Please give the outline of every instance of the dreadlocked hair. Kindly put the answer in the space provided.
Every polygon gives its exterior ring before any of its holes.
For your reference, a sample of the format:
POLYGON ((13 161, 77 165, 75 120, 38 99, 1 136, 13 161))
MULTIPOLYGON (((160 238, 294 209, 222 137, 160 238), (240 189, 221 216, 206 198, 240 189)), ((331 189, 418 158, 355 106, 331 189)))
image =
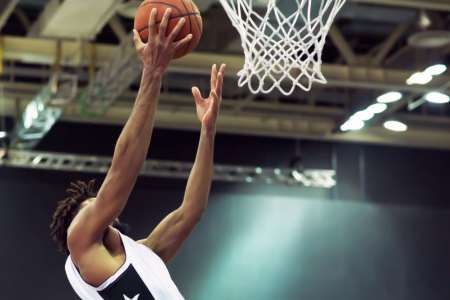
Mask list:
POLYGON ((58 202, 57 207, 53 215, 50 227, 50 235, 53 241, 57 244, 58 250, 68 255, 69 251, 67 245, 67 230, 76 214, 78 213, 81 203, 90 198, 96 197, 94 189, 95 184, 95 180, 92 180, 86 183, 82 181, 71 182, 70 187, 66 190, 68 197, 63 200, 58 202))

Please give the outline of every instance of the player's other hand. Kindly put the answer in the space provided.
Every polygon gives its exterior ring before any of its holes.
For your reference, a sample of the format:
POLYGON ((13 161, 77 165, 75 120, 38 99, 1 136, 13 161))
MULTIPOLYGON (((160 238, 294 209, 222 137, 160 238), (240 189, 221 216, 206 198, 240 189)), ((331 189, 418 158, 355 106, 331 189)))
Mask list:
POLYGON ((137 52, 143 63, 145 70, 161 75, 165 70, 176 51, 186 45, 192 38, 191 34, 176 42, 175 40, 186 22, 185 18, 181 18, 171 32, 167 34, 167 29, 171 14, 171 8, 167 8, 159 26, 159 31, 158 31, 156 19, 157 14, 157 10, 155 7, 150 14, 148 25, 148 42, 144 44, 137 30, 133 30, 133 39, 137 52))
POLYGON ((208 98, 203 98, 200 91, 198 87, 192 87, 192 93, 194 97, 196 105, 196 109, 197 115, 202 124, 202 129, 206 130, 207 133, 215 133, 216 127, 216 123, 219 112, 222 99, 222 90, 225 67, 223 63, 218 71, 216 65, 212 65, 211 78, 211 89, 208 98))

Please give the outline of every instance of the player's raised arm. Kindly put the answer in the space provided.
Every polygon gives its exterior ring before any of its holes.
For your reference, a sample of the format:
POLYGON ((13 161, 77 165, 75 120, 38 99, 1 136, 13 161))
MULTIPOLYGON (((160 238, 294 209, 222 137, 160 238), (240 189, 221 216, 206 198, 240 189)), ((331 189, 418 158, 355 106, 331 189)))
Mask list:
POLYGON ((222 65, 219 72, 214 64, 212 69, 211 82, 211 91, 208 98, 203 98, 198 88, 194 87, 192 91, 195 99, 197 110, 197 115, 202 124, 199 144, 195 161, 189 177, 183 201, 180 207, 167 216, 154 230, 147 239, 140 241, 154 251, 167 263, 173 257, 177 251, 199 221, 207 206, 213 173, 214 142, 216 131, 216 121, 218 116, 222 95, 222 88, 225 65, 222 65))
POLYGON ((68 231, 68 246, 73 257, 78 253, 83 253, 89 246, 101 241, 105 230, 120 214, 125 206, 147 154, 150 142, 161 84, 161 78, 176 50, 185 45, 191 39, 190 35, 178 42, 173 42, 184 24, 184 19, 180 19, 179 23, 171 33, 166 36, 166 30, 171 11, 168 8, 160 25, 159 34, 156 29, 156 10, 152 11, 149 20, 149 43, 143 43, 138 33, 134 30, 134 40, 137 52, 143 63, 143 72, 139 92, 130 116, 117 141, 111 166, 95 200, 91 201, 74 219, 68 231))

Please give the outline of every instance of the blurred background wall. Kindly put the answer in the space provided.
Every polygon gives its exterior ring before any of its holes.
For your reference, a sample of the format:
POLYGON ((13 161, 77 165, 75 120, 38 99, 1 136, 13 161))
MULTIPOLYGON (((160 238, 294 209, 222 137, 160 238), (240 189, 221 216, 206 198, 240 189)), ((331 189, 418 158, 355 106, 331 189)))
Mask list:
MULTIPOLYGON (((208 211, 177 257, 169 266, 174 280, 187 299, 201 300, 280 299, 290 300, 339 299, 347 300, 374 299, 450 299, 450 207, 449 202, 450 156, 448 152, 345 144, 302 142, 305 165, 331 167, 333 154, 338 173, 338 185, 332 190, 250 184, 234 184, 214 183, 208 211)), ((0 281, 5 299, 76 299, 64 275, 64 255, 57 253, 49 237, 48 226, 57 200, 62 199, 68 182, 76 179, 103 178, 99 175, 0 168, 0 223, 2 230, 0 281)), ((168 213, 181 202, 186 181, 172 179, 140 178, 122 218, 133 227, 130 236, 141 239, 168 213)), ((283 165, 293 155, 294 141, 290 140, 221 135, 217 136, 216 161, 220 163, 261 163, 265 165, 283 165), (262 144, 265 151, 256 151, 262 144)), ((113 140, 120 131, 119 127, 78 125, 60 122, 51 134, 42 143, 39 150, 58 150, 61 146, 73 152, 110 155, 113 148, 113 140), (58 142, 52 137, 68 136, 58 142)), ((196 149, 197 133, 163 130, 156 130, 149 158, 192 160, 196 149)))

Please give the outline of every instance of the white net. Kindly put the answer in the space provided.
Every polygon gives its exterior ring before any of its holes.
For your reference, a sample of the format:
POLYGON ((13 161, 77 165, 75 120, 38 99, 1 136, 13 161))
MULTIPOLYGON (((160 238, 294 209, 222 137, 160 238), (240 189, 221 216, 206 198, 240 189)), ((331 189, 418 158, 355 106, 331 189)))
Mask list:
POLYGON ((346 0, 288 0, 284 2, 280 0, 220 0, 233 25, 238 31, 241 37, 245 58, 244 68, 238 73, 239 79, 238 83, 240 87, 247 85, 252 93, 269 93, 276 89, 286 95, 291 95, 297 86, 306 91, 310 90, 313 82, 326 83, 326 78, 321 74, 322 53, 328 32, 335 17, 344 4, 346 0))

